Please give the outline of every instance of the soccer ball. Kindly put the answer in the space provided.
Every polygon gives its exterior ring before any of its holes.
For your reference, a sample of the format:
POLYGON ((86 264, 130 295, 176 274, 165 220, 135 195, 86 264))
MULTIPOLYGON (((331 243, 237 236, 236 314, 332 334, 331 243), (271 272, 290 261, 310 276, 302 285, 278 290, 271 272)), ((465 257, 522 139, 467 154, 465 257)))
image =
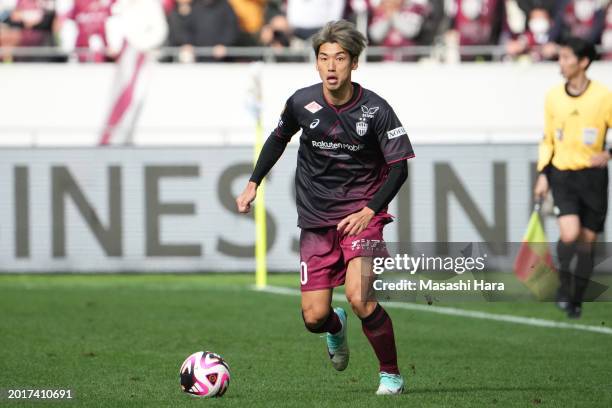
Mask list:
POLYGON ((221 397, 226 391, 229 385, 230 379, 229 365, 222 357, 214 353, 207 351, 200 351, 189 356, 183 363, 180 369, 180 377, 181 387, 184 392, 199 397, 221 397))

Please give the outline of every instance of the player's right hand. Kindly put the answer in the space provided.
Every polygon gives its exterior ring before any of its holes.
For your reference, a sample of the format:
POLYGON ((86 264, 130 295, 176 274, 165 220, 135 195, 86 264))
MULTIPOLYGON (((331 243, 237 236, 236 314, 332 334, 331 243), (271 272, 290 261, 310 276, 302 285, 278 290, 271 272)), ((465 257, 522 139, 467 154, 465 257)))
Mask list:
POLYGON ((540 174, 537 179, 534 188, 534 197, 536 201, 545 199, 546 195, 548 194, 549 186, 548 180, 546 175, 544 174, 540 174))
POLYGON ((244 191, 238 196, 236 200, 238 212, 243 213, 248 213, 251 208, 251 203, 255 200, 256 196, 257 184, 251 181, 250 180, 244 191))

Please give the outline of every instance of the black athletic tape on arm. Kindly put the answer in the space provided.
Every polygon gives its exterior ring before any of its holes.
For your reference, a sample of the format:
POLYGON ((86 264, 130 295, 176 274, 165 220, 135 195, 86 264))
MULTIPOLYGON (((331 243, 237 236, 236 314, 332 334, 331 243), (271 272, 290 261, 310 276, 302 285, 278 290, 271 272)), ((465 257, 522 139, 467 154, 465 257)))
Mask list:
POLYGON ((390 166, 388 175, 385 182, 366 206, 371 209, 376 213, 380 211, 388 205, 399 191, 402 185, 407 180, 408 172, 407 160, 401 160, 401 161, 394 163, 390 166))
POLYGON ((250 180, 259 185, 263 179, 269 172, 281 156, 285 149, 288 142, 273 134, 267 139, 262 148, 250 180))

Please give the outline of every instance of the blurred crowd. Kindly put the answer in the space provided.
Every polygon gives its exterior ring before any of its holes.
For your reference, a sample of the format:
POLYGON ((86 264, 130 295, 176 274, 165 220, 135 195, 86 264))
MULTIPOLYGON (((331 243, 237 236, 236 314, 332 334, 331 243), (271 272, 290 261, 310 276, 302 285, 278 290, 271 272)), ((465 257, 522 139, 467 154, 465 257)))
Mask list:
MULTIPOLYGON (((280 61, 301 60, 285 50, 310 50, 309 38, 328 21, 344 18, 355 22, 368 36, 370 45, 385 47, 369 59, 410 61, 442 55, 440 59, 458 58, 467 60, 506 59, 550 60, 556 58, 557 44, 568 36, 582 37, 602 46, 604 59, 612 59, 612 6, 610 0, 149 0, 160 1, 168 23, 167 37, 163 47, 173 47, 174 52, 166 54, 162 60, 182 62, 244 60, 257 59, 256 56, 233 57, 230 47, 266 47, 280 61), (207 53, 197 52, 206 46, 207 53)), ((16 47, 56 47, 79 61, 113 61, 121 51, 123 38, 116 34, 115 8, 117 0, 0 0, 0 44, 3 60, 49 60, 65 61, 67 57, 35 54, 25 56, 9 52, 16 47)))

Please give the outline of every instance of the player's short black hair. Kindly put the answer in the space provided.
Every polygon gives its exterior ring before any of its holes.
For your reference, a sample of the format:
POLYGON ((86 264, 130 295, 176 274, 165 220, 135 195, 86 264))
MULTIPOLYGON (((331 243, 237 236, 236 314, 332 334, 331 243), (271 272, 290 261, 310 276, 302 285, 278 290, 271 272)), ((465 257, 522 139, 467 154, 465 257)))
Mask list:
POLYGON ((352 59, 357 59, 366 46, 367 42, 366 38, 361 32, 357 30, 354 24, 345 20, 339 20, 328 23, 312 37, 312 42, 313 48, 316 56, 318 56, 320 47, 325 43, 338 43, 342 48, 348 52, 352 59))
POLYGON ((597 59, 598 55, 594 44, 588 41, 578 37, 569 37, 560 42, 560 46, 570 48, 579 61, 586 57, 589 61, 587 68, 590 66, 591 62, 597 59))

